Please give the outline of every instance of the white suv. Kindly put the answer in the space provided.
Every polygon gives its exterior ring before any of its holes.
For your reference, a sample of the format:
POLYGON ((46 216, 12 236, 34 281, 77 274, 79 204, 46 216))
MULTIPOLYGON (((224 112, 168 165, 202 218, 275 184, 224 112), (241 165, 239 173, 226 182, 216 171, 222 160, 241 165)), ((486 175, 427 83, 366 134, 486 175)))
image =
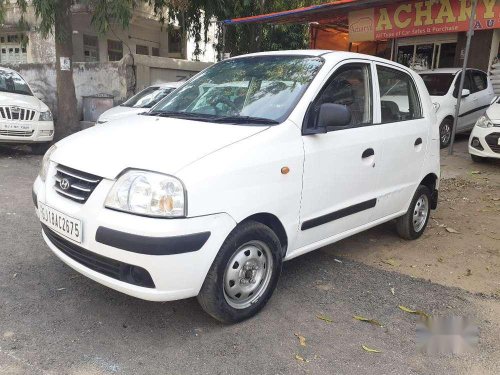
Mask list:
POLYGON ((35 153, 43 154, 47 149, 54 136, 54 125, 52 115, 49 109, 41 100, 34 96, 32 90, 23 78, 15 71, 5 68, 0 68, 0 144, 4 143, 15 144, 30 144, 35 153))
POLYGON ((222 61, 198 74, 146 114, 130 117, 77 133, 57 143, 45 155, 40 173, 34 184, 33 196, 47 245, 60 259, 79 272, 104 285, 133 296, 152 301, 166 301, 197 296, 203 308, 214 317, 225 322, 235 322, 251 317, 266 304, 277 284, 283 262, 396 218, 398 234, 407 239, 416 239, 424 232, 432 208, 436 207, 440 171, 439 158, 439 137, 433 105, 421 77, 401 65, 371 56, 344 52, 306 50, 252 54, 222 61), (222 87, 209 96, 203 88, 208 84, 222 87))
MULTIPOLYGON (((443 68, 430 71, 419 72, 431 96, 433 102, 437 109, 437 124, 439 124, 441 148, 447 147, 451 140, 452 131, 461 73, 461 68, 443 68)), ((458 133, 470 131, 478 119, 482 116, 494 97, 494 92, 490 81, 486 73, 482 71, 474 69, 467 69, 463 89, 459 115, 456 132, 458 133)))

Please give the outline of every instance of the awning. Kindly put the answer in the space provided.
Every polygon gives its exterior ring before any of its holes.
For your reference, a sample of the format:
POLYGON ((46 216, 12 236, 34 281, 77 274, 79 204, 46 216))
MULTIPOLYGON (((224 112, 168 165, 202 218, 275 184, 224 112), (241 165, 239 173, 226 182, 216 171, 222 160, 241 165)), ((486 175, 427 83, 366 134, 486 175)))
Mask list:
POLYGON ((246 17, 224 20, 223 23, 227 25, 245 24, 252 23, 299 23, 318 22, 325 20, 331 22, 335 20, 345 20, 349 11, 374 6, 394 3, 399 1, 381 0, 337 0, 339 1, 325 3, 320 5, 316 5, 278 12, 246 17))

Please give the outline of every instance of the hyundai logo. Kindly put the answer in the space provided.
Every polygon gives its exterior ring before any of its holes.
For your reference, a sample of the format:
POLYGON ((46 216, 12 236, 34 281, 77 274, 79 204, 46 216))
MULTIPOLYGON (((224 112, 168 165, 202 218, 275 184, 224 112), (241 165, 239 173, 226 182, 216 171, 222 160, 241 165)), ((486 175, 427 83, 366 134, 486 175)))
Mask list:
POLYGON ((70 184, 69 180, 66 178, 62 178, 60 182, 60 186, 62 190, 67 190, 71 187, 70 184))
POLYGON ((19 113, 20 111, 20 107, 14 106, 12 106, 11 109, 12 112, 15 113, 19 113))

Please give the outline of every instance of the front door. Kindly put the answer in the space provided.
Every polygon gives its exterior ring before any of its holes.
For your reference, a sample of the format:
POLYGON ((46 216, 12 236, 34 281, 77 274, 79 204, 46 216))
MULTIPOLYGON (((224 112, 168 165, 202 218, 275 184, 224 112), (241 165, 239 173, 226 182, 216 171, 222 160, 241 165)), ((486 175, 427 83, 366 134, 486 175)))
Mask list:
POLYGON ((381 151, 381 140, 383 135, 373 123, 374 96, 372 64, 361 60, 337 66, 311 105, 306 116, 306 123, 315 122, 322 103, 333 103, 345 105, 350 109, 351 115, 350 125, 340 130, 334 130, 321 134, 303 135, 305 155, 299 234, 296 248, 300 248, 364 225, 370 222, 372 218, 377 196, 378 171, 377 160, 381 151))
MULTIPOLYGON (((457 131, 465 130, 472 127, 477 119, 475 110, 478 105, 477 102, 477 96, 474 95, 472 86, 471 81, 470 71, 467 71, 465 78, 464 84, 463 88, 469 90, 470 94, 467 96, 462 98, 460 105, 460 110, 457 125, 457 131)), ((458 96, 458 92, 460 81, 461 72, 459 73, 455 82, 455 89, 453 95, 456 99, 458 96)))

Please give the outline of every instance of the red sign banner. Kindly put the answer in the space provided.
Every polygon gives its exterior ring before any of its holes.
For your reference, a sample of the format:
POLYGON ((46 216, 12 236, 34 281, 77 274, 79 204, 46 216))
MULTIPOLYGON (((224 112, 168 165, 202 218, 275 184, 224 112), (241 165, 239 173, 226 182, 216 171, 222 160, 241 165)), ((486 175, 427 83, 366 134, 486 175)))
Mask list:
MULTIPOLYGON (((349 12, 349 37, 351 42, 409 37, 413 36, 446 33, 464 31, 468 30, 472 4, 471 0, 429 0, 425 1, 413 1, 397 4, 392 4, 385 7, 373 8, 357 11, 349 12)), ((495 0, 478 0, 474 29, 485 29, 500 28, 500 3, 495 0)))

